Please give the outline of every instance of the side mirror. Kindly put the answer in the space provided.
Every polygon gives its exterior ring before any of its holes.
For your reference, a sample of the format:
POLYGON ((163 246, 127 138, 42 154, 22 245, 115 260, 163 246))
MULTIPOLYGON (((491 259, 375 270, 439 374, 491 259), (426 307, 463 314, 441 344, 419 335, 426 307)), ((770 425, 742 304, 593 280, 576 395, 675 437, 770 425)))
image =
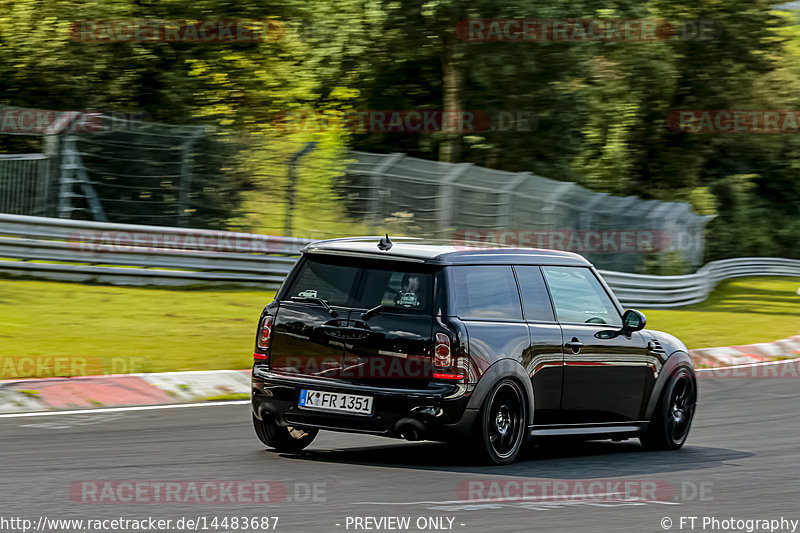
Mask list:
POLYGON ((631 332, 638 331, 644 328, 647 322, 646 316, 641 312, 637 310, 629 309, 622 315, 622 328, 624 332, 631 332))

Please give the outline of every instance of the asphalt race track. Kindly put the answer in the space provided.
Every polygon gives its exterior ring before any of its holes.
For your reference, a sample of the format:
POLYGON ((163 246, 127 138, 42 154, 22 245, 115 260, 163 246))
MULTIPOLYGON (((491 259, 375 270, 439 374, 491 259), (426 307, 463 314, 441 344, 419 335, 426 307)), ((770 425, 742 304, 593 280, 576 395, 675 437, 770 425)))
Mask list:
POLYGON ((553 443, 528 449, 520 462, 509 467, 471 466, 444 445, 433 443, 409 443, 381 438, 323 432, 302 456, 282 455, 265 450, 252 431, 248 405, 237 405, 0 419, 0 515, 28 518, 145 518, 176 519, 183 517, 279 516, 278 532, 356 531, 354 517, 411 517, 411 531, 451 530, 467 532, 522 531, 662 531, 662 519, 671 518, 671 530, 680 530, 680 516, 698 516, 694 530, 702 530, 701 517, 753 519, 800 519, 798 473, 800 466, 800 393, 795 379, 700 379, 700 404, 687 445, 679 452, 643 452, 637 441, 572 444, 553 443), (70 486, 86 480, 174 481, 197 480, 273 480, 286 485, 288 498, 276 504, 220 503, 83 503, 70 497, 70 486), (599 479, 612 481, 653 480, 674 488, 671 499, 651 501, 470 501, 457 487, 466 480, 532 480, 542 479, 574 482, 599 479), (429 524, 417 529, 417 517, 443 517, 443 525, 429 524), (316 502, 309 496, 316 482, 316 502))

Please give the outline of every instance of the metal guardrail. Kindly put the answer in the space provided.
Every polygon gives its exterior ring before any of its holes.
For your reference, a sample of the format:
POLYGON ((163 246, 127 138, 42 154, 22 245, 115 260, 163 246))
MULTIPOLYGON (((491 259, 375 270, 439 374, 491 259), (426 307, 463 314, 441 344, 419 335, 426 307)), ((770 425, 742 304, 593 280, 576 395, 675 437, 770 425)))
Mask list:
MULTIPOLYGON (((279 285, 292 267, 301 249, 313 240, 231 232, 95 222, 0 214, 0 275, 123 285, 247 284, 272 289, 279 285)), ((773 258, 741 258, 716 261, 706 265, 693 274, 678 276, 657 276, 608 271, 600 271, 626 307, 663 308, 682 306, 704 301, 718 281, 734 277, 772 275, 800 277, 800 260, 773 258)))
POLYGON ((601 271, 602 275, 614 291, 620 301, 627 307, 652 308, 666 308, 683 306, 701 302, 705 300, 718 282, 730 278, 750 276, 789 276, 800 277, 800 260, 773 258, 752 257, 720 260, 708 263, 693 274, 677 276, 659 276, 634 274, 610 271, 601 271))
POLYGON ((247 284, 270 288, 277 288, 288 273, 301 249, 312 240, 242 233, 154 226, 107 223, 62 219, 0 214, 0 273, 13 277, 30 277, 62 281, 75 281, 123 285, 247 284))

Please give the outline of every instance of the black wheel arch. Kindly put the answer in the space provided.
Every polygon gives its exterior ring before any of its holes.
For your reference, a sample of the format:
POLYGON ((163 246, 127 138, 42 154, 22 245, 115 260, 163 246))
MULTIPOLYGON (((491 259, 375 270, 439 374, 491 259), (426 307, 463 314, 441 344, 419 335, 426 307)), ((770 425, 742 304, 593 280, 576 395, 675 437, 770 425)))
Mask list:
POLYGON ((526 422, 529 427, 533 424, 534 403, 535 399, 530 377, 521 363, 513 359, 501 359, 488 368, 480 378, 471 395, 467 405, 467 409, 474 410, 480 410, 486 398, 496 384, 503 379, 508 378, 514 379, 519 382, 524 392, 527 411, 527 418, 526 422))
POLYGON ((644 416, 644 420, 651 420, 653 416, 664 389, 670 378, 676 374, 679 369, 684 368, 688 370, 694 380, 696 390, 697 388, 697 381, 691 356, 687 352, 681 351, 676 351, 667 358, 659 373, 658 377, 649 397, 644 416))

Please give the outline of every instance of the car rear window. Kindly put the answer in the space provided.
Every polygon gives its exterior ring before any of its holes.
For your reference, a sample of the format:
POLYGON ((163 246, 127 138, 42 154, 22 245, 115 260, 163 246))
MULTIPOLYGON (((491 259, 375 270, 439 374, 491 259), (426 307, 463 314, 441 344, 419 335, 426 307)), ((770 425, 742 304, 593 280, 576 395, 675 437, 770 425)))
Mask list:
POLYGON ((387 307, 386 311, 430 313, 433 307, 433 271, 416 268, 408 268, 408 265, 391 262, 368 261, 361 265, 354 264, 352 260, 306 257, 298 273, 287 290, 286 298, 322 298, 330 305, 369 309, 381 305, 387 307))
POLYGON ((329 305, 344 306, 349 304, 361 271, 352 266, 320 260, 305 259, 302 264, 299 271, 292 282, 287 293, 287 298, 299 297, 312 298, 320 298, 327 301, 329 305))
POLYGON ((366 268, 355 300, 361 307, 372 308, 381 305, 388 307, 387 311, 430 313, 432 308, 433 290, 433 274, 430 272, 366 268))

